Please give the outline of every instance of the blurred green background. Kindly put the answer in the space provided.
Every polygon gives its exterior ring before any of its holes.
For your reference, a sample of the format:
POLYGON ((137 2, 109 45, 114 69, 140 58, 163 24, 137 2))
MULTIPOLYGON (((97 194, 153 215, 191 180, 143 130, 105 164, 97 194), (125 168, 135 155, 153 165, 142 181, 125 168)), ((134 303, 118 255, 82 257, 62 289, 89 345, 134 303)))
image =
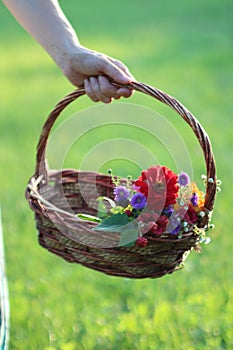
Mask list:
MULTIPOLYGON (((138 281, 109 277, 81 266, 69 264, 38 246, 33 216, 23 195, 29 177, 33 174, 35 162, 35 149, 43 121, 56 103, 73 88, 44 51, 17 23, 0 2, 0 29, 1 55, 0 60, 1 94, 0 113, 1 117, 0 160, 0 199, 2 210, 7 269, 11 308, 11 329, 10 350, 75 350, 122 349, 126 350, 173 349, 181 350, 232 349, 233 310, 232 269, 233 260, 232 213, 232 154, 233 136, 232 119, 233 63, 232 40, 232 4, 231 0, 163 1, 100 1, 88 0, 81 2, 68 0, 59 2, 77 32, 82 44, 122 60, 130 69, 137 79, 157 87, 179 99, 198 117, 211 138, 218 168, 218 176, 223 182, 222 191, 218 196, 213 218, 216 228, 211 232, 212 244, 203 247, 203 252, 200 256, 192 252, 187 261, 185 269, 160 279, 149 279, 138 281)), ((199 147, 186 126, 177 118, 171 118, 174 125, 182 134, 191 154, 196 178, 205 172, 199 147)), ((136 93, 129 101, 154 109, 154 100, 136 93)), ((72 107, 69 113, 94 105, 84 97, 72 107)), ((89 144, 84 142, 80 152, 84 154, 88 151, 89 144)), ((96 137, 101 139, 101 134, 97 132, 96 137)))

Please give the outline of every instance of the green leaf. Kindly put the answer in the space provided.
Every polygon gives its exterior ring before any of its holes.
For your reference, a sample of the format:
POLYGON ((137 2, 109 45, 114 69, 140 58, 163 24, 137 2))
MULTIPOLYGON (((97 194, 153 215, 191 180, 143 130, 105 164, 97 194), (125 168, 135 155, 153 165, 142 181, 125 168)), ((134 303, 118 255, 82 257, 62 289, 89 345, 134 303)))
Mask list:
POLYGON ((119 246, 133 246, 138 238, 138 229, 136 225, 128 225, 132 227, 123 231, 122 231, 120 239, 119 246))
POLYGON ((78 213, 77 217, 83 220, 95 222, 100 223, 102 220, 100 218, 86 214, 81 214, 83 213, 79 214, 78 213))
POLYGON ((119 232, 121 232, 124 228, 130 221, 128 216, 124 213, 122 214, 114 214, 109 217, 105 219, 98 225, 94 228, 92 229, 99 231, 119 232))
POLYGON ((107 209, 104 203, 103 202, 103 197, 99 197, 101 198, 98 198, 98 202, 97 215, 99 218, 103 218, 107 216, 107 209))

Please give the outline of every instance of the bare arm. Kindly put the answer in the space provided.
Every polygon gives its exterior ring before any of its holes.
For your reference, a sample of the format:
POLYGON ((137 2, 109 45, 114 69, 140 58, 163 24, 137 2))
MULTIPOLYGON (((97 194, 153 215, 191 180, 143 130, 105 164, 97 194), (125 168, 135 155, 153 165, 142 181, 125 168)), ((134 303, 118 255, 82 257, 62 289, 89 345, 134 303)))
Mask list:
POLYGON ((3 2, 16 19, 39 44, 45 49, 65 75, 74 85, 79 87, 84 85, 87 95, 94 101, 102 101, 107 103, 111 101, 111 98, 128 97, 133 93, 127 88, 116 89, 111 83, 111 79, 122 84, 126 84, 134 79, 124 64, 115 59, 98 52, 89 49, 81 45, 75 32, 71 25, 65 16, 56 0, 3 0, 3 2))

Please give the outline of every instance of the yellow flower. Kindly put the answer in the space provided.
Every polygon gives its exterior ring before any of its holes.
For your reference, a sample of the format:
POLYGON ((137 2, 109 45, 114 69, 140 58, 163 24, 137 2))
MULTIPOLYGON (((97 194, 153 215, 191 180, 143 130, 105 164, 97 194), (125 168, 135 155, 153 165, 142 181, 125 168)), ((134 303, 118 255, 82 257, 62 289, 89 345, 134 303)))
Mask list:
POLYGON ((192 187, 192 193, 196 193, 198 197, 198 205, 196 206, 192 206, 193 208, 196 212, 200 212, 203 208, 205 199, 205 196, 203 192, 199 190, 199 189, 196 184, 196 183, 193 182, 191 185, 192 187))
POLYGON ((124 208, 121 206, 118 206, 111 208, 110 211, 112 214, 122 214, 124 212, 124 208))

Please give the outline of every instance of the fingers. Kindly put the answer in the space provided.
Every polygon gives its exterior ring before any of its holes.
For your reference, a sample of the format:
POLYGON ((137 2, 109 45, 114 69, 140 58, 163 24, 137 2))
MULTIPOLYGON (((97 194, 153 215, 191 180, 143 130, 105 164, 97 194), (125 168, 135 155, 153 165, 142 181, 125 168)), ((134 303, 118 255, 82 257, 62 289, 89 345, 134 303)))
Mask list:
POLYGON ((116 95, 119 96, 114 98, 116 99, 122 97, 126 98, 130 97, 133 93, 133 90, 127 88, 121 87, 123 88, 119 88, 116 93, 116 95))
MULTIPOLYGON (((102 58, 102 72, 104 73, 114 81, 123 84, 128 84, 133 81, 135 81, 135 79, 128 69, 122 62, 107 56, 106 56, 104 61, 102 58)), ((116 90, 114 95, 111 95, 113 98, 118 99, 121 97, 125 97, 126 98, 130 97, 133 93, 132 89, 131 89, 127 87, 122 87, 116 90)), ((106 79, 106 81, 108 81, 108 86, 112 86, 110 82, 106 79)))
POLYGON ((107 78, 103 76, 100 76, 96 77, 90 77, 89 79, 85 79, 84 82, 84 87, 87 95, 95 102, 101 101, 105 103, 109 103, 113 100, 111 98, 118 99, 121 97, 130 97, 132 94, 132 90, 129 89, 125 87, 117 88, 111 84, 107 78))
POLYGON ((87 95, 95 102, 101 101, 105 103, 110 103, 111 101, 111 96, 104 94, 101 89, 99 79, 100 81, 99 77, 90 77, 89 79, 85 79, 84 82, 84 87, 87 95))
POLYGON ((101 65, 101 72, 111 78, 116 82, 124 84, 127 84, 136 79, 131 75, 131 74, 125 65, 121 62, 112 58, 105 56, 107 57, 102 58, 101 65))

